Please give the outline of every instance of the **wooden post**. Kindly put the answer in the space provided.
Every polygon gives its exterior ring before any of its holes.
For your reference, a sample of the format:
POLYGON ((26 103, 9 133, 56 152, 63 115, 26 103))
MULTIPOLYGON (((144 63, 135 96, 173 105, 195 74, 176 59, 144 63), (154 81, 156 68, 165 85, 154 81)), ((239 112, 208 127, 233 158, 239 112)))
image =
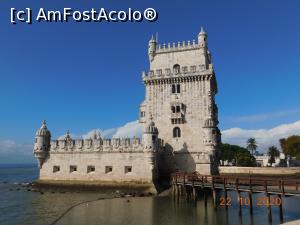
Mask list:
POLYGON ((278 197, 280 200, 280 204, 277 206, 279 206, 280 216, 280 222, 283 223, 283 211, 282 204, 283 204, 282 200, 282 196, 279 194, 278 193, 278 197))
POLYGON ((271 194, 267 193, 268 203, 268 218, 271 223, 272 221, 272 213, 270 201, 270 195, 271 194))
POLYGON ((253 208, 252 197, 252 193, 250 190, 248 193, 249 202, 250 206, 249 204, 250 209, 250 213, 252 216, 253 212, 253 208))
POLYGON ((239 215, 240 217, 242 213, 242 209, 241 198, 242 200, 241 196, 241 192, 239 191, 237 191, 237 196, 238 196, 237 200, 238 200, 239 211, 239 215))
POLYGON ((172 196, 174 200, 176 195, 176 190, 175 185, 173 182, 172 189, 172 196))
POLYGON ((196 205, 197 202, 197 191, 196 187, 193 187, 193 200, 196 205))
POLYGON ((214 209, 217 209, 217 200, 216 191, 217 190, 213 189, 213 199, 214 209))
POLYGON ((241 201, 240 203, 241 199, 240 201, 241 197, 241 194, 239 190, 239 180, 240 179, 236 178, 235 187, 236 185, 237 197, 239 198, 237 198, 239 210, 239 215, 240 217, 242 212, 241 211, 241 201))
POLYGON ((176 186, 177 192, 176 190, 177 196, 177 201, 179 204, 180 192, 180 187, 177 183, 176 186))
POLYGON ((207 206, 207 195, 205 187, 203 190, 204 196, 205 209, 207 206))
POLYGON ((249 189, 250 189, 248 193, 249 200, 250 202, 249 201, 250 205, 250 212, 251 216, 253 213, 253 209, 252 194, 252 184, 251 175, 249 178, 249 189))

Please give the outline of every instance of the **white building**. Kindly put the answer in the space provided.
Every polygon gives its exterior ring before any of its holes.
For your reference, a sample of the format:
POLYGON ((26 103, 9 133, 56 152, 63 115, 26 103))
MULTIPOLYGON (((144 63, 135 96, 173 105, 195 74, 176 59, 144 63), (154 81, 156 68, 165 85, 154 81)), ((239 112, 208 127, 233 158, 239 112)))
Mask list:
POLYGON ((285 155, 284 153, 280 153, 280 156, 275 158, 275 163, 272 163, 272 166, 269 162, 270 156, 266 155, 268 154, 258 155, 254 155, 254 156, 256 160, 257 164, 263 167, 265 167, 270 166, 275 167, 279 166, 281 161, 285 160, 285 155))

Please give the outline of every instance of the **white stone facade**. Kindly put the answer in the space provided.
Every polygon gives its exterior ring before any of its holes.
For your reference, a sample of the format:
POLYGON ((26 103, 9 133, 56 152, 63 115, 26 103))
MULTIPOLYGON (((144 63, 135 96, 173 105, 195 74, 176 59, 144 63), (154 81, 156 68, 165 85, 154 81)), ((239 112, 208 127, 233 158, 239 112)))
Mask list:
POLYGON ((211 56, 207 48, 207 35, 202 29, 198 36, 198 42, 191 42, 165 45, 161 46, 152 38, 149 43, 149 52, 150 68, 148 73, 143 72, 142 77, 145 87, 146 93, 144 102, 140 106, 140 122, 143 126, 143 135, 142 140, 137 138, 127 139, 103 139, 96 133, 93 138, 73 140, 68 133, 63 140, 51 140, 51 134, 44 121, 41 128, 37 131, 34 149, 34 153, 39 163, 40 169, 40 180, 69 181, 95 181, 152 183, 159 177, 169 176, 174 171, 197 171, 203 174, 213 174, 218 173, 218 159, 221 136, 218 127, 218 109, 213 98, 217 92, 217 85, 213 67, 211 61, 211 56))
POLYGON ((122 139, 118 138, 110 139, 103 139, 98 135, 95 134, 93 138, 72 140, 68 132, 64 139, 50 141, 51 135, 46 126, 44 121, 42 127, 37 131, 34 149, 34 153, 39 162, 40 170, 40 175, 39 179, 45 181, 49 180, 54 181, 85 181, 122 182, 146 183, 151 184, 156 180, 158 175, 157 166, 157 151, 160 147, 160 141, 157 137, 156 129, 153 121, 147 128, 150 132, 144 132, 144 139, 149 139, 150 143, 145 142, 142 144, 140 138, 128 138, 122 139), (50 143, 50 145, 46 145, 43 143, 50 143), (146 138, 149 134, 150 138, 146 138))
POLYGON ((221 136, 218 127, 218 109, 213 98, 217 92, 217 85, 210 54, 207 47, 207 36, 202 28, 198 36, 198 41, 186 42, 160 45, 152 38, 149 43, 149 47, 148 51, 150 64, 150 69, 149 73, 143 72, 142 76, 146 89, 145 99, 140 108, 140 122, 146 126, 152 118, 155 123, 159 133, 159 138, 163 140, 164 144, 164 148, 160 155, 160 164, 159 171, 167 175, 177 170, 190 172, 197 171, 203 174, 208 174, 217 173, 219 146, 221 140, 221 136))

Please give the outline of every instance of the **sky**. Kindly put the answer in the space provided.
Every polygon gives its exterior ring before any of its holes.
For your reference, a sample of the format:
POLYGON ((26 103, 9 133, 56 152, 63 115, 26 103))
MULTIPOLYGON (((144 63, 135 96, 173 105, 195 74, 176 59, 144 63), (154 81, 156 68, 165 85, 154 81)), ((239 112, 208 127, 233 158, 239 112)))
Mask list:
POLYGON ((58 138, 69 130, 76 136, 87 135, 92 129, 99 129, 109 136, 127 136, 140 132, 137 121, 139 104, 143 101, 145 95, 140 73, 149 69, 147 46, 151 35, 158 33, 159 43, 165 43, 196 39, 202 25, 208 34, 208 44, 213 60, 219 90, 216 99, 219 109, 220 128, 223 132, 223 141, 243 145, 246 139, 251 136, 259 138, 260 151, 264 152, 270 144, 277 145, 278 138, 293 134, 300 134, 300 43, 300 2, 295 0, 254 0, 250 1, 232 0, 225 1, 219 0, 206 1, 194 0, 164 2, 156 0, 148 1, 129 0, 125 1, 108 0, 98 1, 71 0, 67 1, 57 0, 48 1, 24 0, 0 1, 0 163, 33 162, 32 149, 35 131, 40 127, 42 119, 46 119, 53 138, 58 138), (154 8, 158 14, 158 18, 155 22, 99 23, 34 23, 30 25, 23 23, 14 25, 10 23, 10 8, 23 9, 27 7, 32 8, 35 13, 41 7, 50 10, 61 10, 66 7, 83 10, 104 7, 108 9, 125 10, 129 8, 143 10, 149 7, 154 8))

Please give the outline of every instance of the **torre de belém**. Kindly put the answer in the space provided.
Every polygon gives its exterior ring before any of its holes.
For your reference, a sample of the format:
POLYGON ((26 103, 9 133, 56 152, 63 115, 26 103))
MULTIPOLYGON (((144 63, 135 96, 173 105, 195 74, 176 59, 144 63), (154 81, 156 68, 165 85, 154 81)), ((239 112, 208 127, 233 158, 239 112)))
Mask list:
POLYGON ((172 172, 181 171, 191 172, 196 171, 202 174, 218 174, 221 135, 218 126, 218 109, 214 98, 217 93, 217 84, 210 53, 207 46, 207 33, 201 28, 197 41, 180 42, 171 44, 160 44, 152 37, 149 42, 148 51, 150 66, 149 72, 143 72, 142 79, 145 86, 145 99, 140 106, 140 117, 139 121, 142 125, 143 138, 123 138, 103 139, 99 133, 95 133, 90 139, 73 139, 68 133, 63 140, 51 140, 51 134, 44 121, 41 128, 36 132, 34 154, 38 161, 40 169, 39 181, 47 183, 79 182, 104 184, 109 183, 119 184, 132 183, 151 186, 159 179, 167 179, 172 172))

